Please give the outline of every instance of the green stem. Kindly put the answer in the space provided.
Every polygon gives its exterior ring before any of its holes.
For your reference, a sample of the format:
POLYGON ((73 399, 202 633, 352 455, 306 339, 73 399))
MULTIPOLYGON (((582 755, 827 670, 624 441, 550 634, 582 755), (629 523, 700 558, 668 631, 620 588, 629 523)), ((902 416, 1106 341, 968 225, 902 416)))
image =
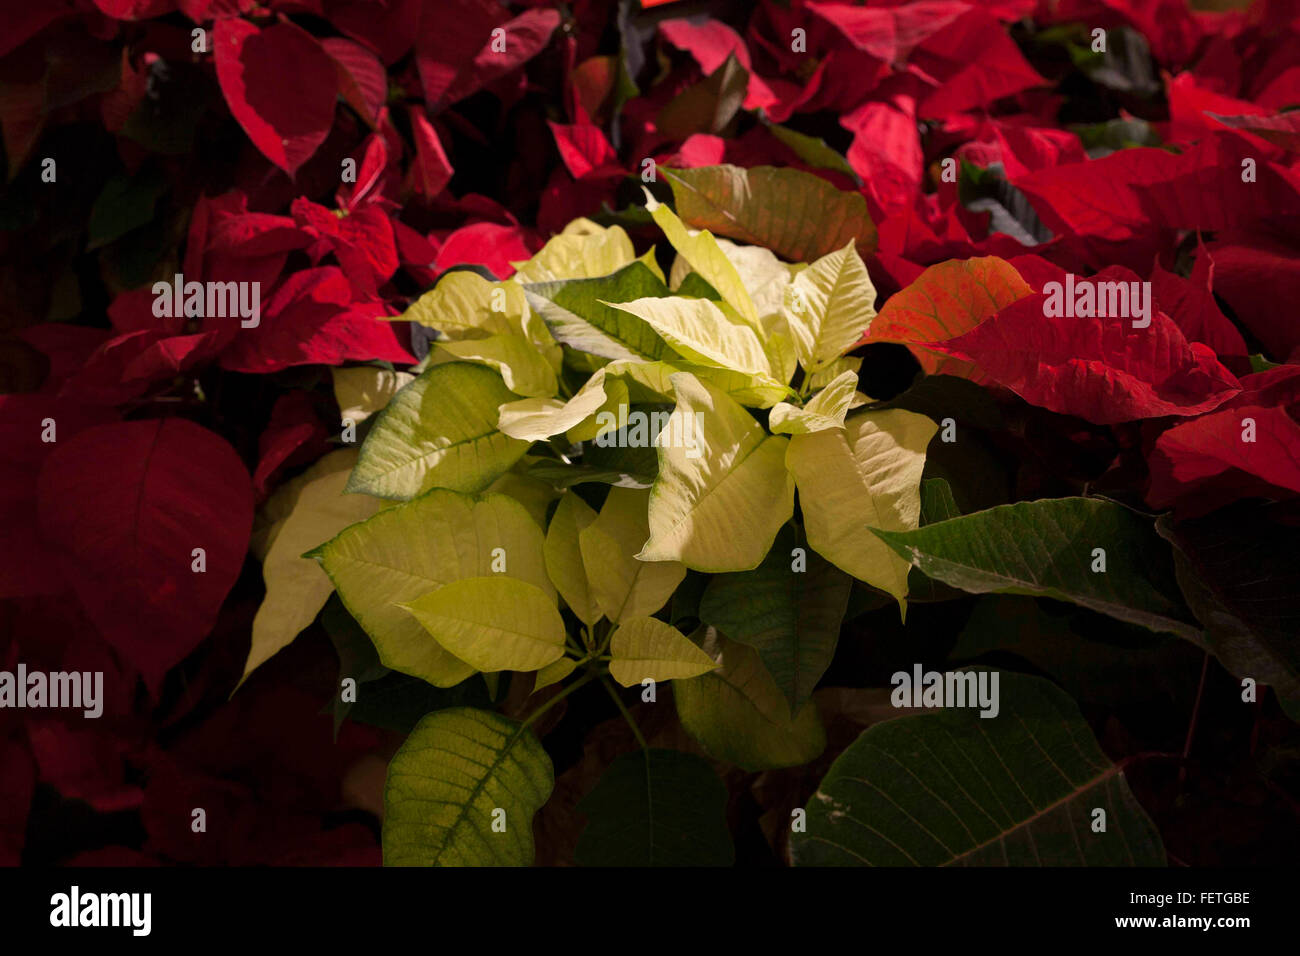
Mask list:
POLYGON ((522 724, 522 728, 527 728, 534 723, 552 707, 583 686, 595 679, 599 675, 589 672, 578 680, 564 688, 561 692, 553 697, 526 718, 522 724))
POLYGON ((649 751, 648 744, 631 714, 608 679, 602 678, 601 683, 615 703, 643 751, 649 751))

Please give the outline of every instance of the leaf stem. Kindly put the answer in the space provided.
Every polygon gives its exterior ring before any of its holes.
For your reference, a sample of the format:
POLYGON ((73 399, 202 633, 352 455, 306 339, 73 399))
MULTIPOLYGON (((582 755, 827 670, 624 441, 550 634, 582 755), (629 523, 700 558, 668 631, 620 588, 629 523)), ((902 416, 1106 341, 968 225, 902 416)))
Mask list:
POLYGON ((648 743, 642 734, 636 722, 616 691, 607 678, 602 678, 601 683, 616 705, 643 751, 649 752, 648 743))
POLYGON ((1182 757, 1183 763, 1179 770, 1178 785, 1180 790, 1185 781, 1187 769, 1186 762, 1189 758, 1206 682, 1211 654, 1207 651, 1204 656, 1197 694, 1188 727, 1182 757))
POLYGON ((580 688, 597 678, 597 673, 588 672, 583 677, 566 687, 527 717, 522 724, 522 728, 527 728, 533 724, 552 707, 580 688))

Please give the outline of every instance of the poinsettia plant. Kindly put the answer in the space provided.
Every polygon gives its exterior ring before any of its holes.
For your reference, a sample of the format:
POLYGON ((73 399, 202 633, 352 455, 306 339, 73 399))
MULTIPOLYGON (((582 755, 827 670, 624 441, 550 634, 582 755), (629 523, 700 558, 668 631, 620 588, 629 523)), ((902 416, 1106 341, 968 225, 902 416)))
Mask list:
MULTIPOLYGON (((832 662, 849 605, 893 604, 904 619, 913 585, 931 602, 962 592, 1047 596, 1211 647, 1175 583, 1174 556, 1149 517, 1104 496, 1081 495, 993 507, 962 516, 946 478, 926 475, 928 447, 953 442, 971 392, 951 387, 974 378, 1029 392, 1051 386, 1053 345, 1015 323, 1041 305, 1052 268, 1042 260, 975 259, 929 270, 876 314, 876 292, 860 251, 876 239, 854 198, 800 171, 725 166, 663 171, 682 216, 647 192, 645 208, 663 242, 638 253, 624 228, 576 220, 503 281, 469 270, 448 273, 400 317, 430 328, 435 339, 414 377, 372 367, 338 373, 359 404, 340 398, 347 428, 366 416, 360 448, 335 452, 284 491, 289 501, 266 556, 267 599, 256 621, 248 672, 291 640, 335 590, 383 666, 455 692, 416 725, 388 768, 384 831, 385 860, 398 864, 533 863, 533 818, 554 787, 552 763, 531 728, 568 695, 602 682, 644 752, 614 760, 583 803, 589 820, 575 851, 584 862, 631 864, 729 863, 732 852, 711 766, 694 753, 650 747, 624 697, 660 708, 669 682, 677 722, 704 754, 752 772, 812 763, 828 743, 813 694, 832 662), (883 402, 863 393, 859 343, 909 341, 939 387, 917 411, 915 389, 883 402), (523 719, 460 704, 465 682, 481 680, 494 700, 505 676, 528 687, 523 719), (974 333, 1007 335, 1004 323, 1032 347, 1039 371, 1027 384, 1014 377, 1018 345, 986 353, 972 344, 974 333), (939 290, 962 303, 935 327, 915 312, 939 290), (746 245, 695 227, 716 220, 746 245), (772 251, 802 250, 810 261, 789 262, 772 251), (333 536, 302 553, 312 534, 333 536)), ((791 810, 790 849, 797 862, 974 862, 1028 851, 1022 842, 1034 830, 1085 841, 1035 849, 1053 862, 1161 862, 1160 837, 1066 695, 1041 679, 968 669, 958 679, 986 709, 899 720, 863 737, 833 764, 812 806, 791 810), (911 786, 886 765, 892 761, 927 786, 937 802, 869 839, 853 828, 881 810, 840 791, 864 774, 887 802, 911 786), (958 765, 954 739, 1000 757, 1004 773, 958 765), (1026 797, 990 813, 999 790, 1014 787, 1026 797), (1090 808, 1104 804, 1115 819, 1097 831, 1090 808), (915 741, 940 750, 917 766, 915 741), (941 804, 966 794, 963 813, 941 804)), ((1076 382, 1064 410, 1103 422, 1155 414, 1194 415, 1225 403, 1237 381, 1162 315, 1100 348, 1125 350, 1134 384, 1123 392, 1076 382), (1143 393, 1155 411, 1131 405, 1143 393)), ((1217 646, 1223 660, 1285 689, 1288 665, 1217 646)), ((919 689, 896 706, 934 705, 919 689)))
POLYGON ((381 818, 394 861, 467 860, 497 860, 542 862, 1041 862, 1260 862, 1294 855, 1298 680, 1294 554, 1297 425, 1298 25, 1291 0, 906 2, 608 3, 601 0, 70 0, 0 9, 0 486, 0 680, 19 666, 104 673, 104 717, 0 707, 0 862, 378 863, 381 818), (501 740, 525 771, 508 792, 489 779, 433 849, 406 812, 452 765, 416 760, 419 722, 448 720, 470 707, 447 740, 501 740), (261 315, 191 314, 188 283, 257 291, 261 315), (981 706, 935 711, 951 689, 981 706), (194 807, 208 808, 211 833, 190 829, 194 807), (492 616, 515 607, 518 641, 492 616), (692 807, 691 841, 670 836, 692 807))

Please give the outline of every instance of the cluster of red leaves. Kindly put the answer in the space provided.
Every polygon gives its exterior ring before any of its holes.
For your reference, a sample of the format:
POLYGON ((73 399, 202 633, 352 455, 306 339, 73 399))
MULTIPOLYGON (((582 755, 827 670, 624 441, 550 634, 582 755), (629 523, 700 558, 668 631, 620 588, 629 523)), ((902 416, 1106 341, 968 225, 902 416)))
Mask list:
MULTIPOLYGON (((0 666, 105 671, 110 703, 102 720, 0 711, 0 863, 19 859, 37 781, 102 813, 137 812, 148 837, 122 860, 317 862, 375 860, 374 836, 354 824, 324 829, 340 805, 342 773, 380 739, 350 724, 336 747, 309 691, 277 687, 265 673, 219 708, 235 679, 258 589, 245 559, 255 507, 287 474, 322 454, 335 418, 319 368, 358 360, 413 361, 405 327, 383 322, 452 265, 481 264, 502 277, 575 216, 617 213, 635 201, 648 159, 659 165, 792 165, 864 195, 878 230, 870 270, 886 303, 867 340, 907 344, 927 371, 959 374, 1013 391, 1031 404, 1116 429, 1144 465, 1139 494, 1154 508, 1298 493, 1300 328, 1287 311, 1300 296, 1300 112, 1300 7, 1292 0, 1266 0, 1226 13, 1191 12, 1182 0, 923 0, 866 4, 762 0, 740 21, 674 14, 674 4, 468 0, 62 0, 0 8, 0 119, 9 185, 0 204, 0 316, 6 384, 0 397, 0 598, 5 598, 0 666), (1091 151, 1062 118, 1078 69, 1044 38, 1075 25, 1140 36, 1160 72, 1156 111, 1146 124, 1163 146, 1091 151), (1043 285, 1068 273, 1153 282, 1151 327, 1043 319, 1043 285), (187 281, 260 283, 262 319, 155 317, 152 282, 177 273, 187 281), (965 201, 963 185, 983 171, 1032 212, 1036 244, 965 201), (196 843, 188 827, 192 806, 218 807, 222 839, 196 843), (789 130, 823 138, 848 158, 837 165, 789 130), (1258 441, 1240 442, 1242 418, 1255 419, 1258 441), (961 178, 942 176, 945 159, 961 163, 961 178), (191 571, 193 549, 203 548, 206 571, 191 571), (1251 354, 1282 365, 1255 373, 1251 354)), ((1122 94, 1107 118, 1129 119, 1122 94)))

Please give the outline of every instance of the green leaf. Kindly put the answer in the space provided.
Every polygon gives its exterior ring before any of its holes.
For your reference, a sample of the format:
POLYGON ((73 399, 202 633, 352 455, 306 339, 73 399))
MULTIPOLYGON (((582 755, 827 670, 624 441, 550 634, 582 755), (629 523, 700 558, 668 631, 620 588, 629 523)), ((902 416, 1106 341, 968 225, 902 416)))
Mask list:
POLYGON ((678 715, 684 728, 712 756, 750 771, 802 765, 816 759, 825 748, 826 736, 814 702, 805 702, 792 719, 787 701, 753 648, 729 641, 708 628, 703 650, 721 664, 719 669, 693 679, 674 682, 673 691, 678 715))
POLYGON ((1133 796, 1119 766, 1111 763, 1100 749, 1073 701, 1047 680, 1006 672, 999 674, 1000 710, 996 718, 982 719, 979 708, 950 708, 886 721, 870 727, 838 757, 809 802, 806 831, 793 833, 791 852, 796 866, 857 865, 1162 866, 1166 859, 1158 832, 1133 796), (1106 811, 1106 831, 1093 832, 1094 807, 1106 811))
POLYGON ((1282 698, 1300 699, 1300 576, 1295 559, 1295 519, 1287 505, 1259 505, 1240 503, 1199 518, 1174 523, 1166 516, 1157 521, 1156 530, 1172 544, 1176 578, 1188 603, 1206 629, 1206 645, 1232 674, 1272 686, 1282 698))
POLYGON ((575 493, 569 492, 562 496, 547 529, 544 547, 545 564, 548 575, 568 607, 588 627, 592 626, 601 618, 601 612, 591 592, 579 542, 579 534, 596 520, 598 514, 575 493))
POLYGON ((948 658, 964 665, 991 654, 990 663, 1002 662, 1009 653, 1021 658, 1080 703, 1103 707, 1123 720, 1127 712, 1154 710, 1171 715, 1191 713, 1205 655, 1191 642, 1128 625, 1078 606, 1024 596, 990 594, 978 598, 948 658))
POLYGON ((794 341, 799 362, 806 370, 818 370, 837 360, 858 342, 876 314, 874 306, 876 291, 865 266, 853 243, 849 242, 842 248, 820 258, 793 278, 785 314, 794 341))
POLYGON ((767 130, 778 140, 787 146, 802 160, 809 165, 842 173, 861 184, 861 179, 845 157, 828 146, 823 139, 807 135, 781 125, 768 123, 767 130))
POLYGON ((596 520, 579 532, 579 545, 592 596, 604 616, 616 623, 626 619, 654 614, 663 606, 686 575, 685 565, 672 561, 652 562, 638 560, 636 556, 650 535, 647 514, 649 494, 646 490, 613 487, 596 520))
POLYGON ((527 451, 528 443, 505 435, 497 429, 498 407, 517 398, 507 388, 498 373, 478 365, 458 362, 433 366, 400 391, 377 418, 361 449, 360 458, 345 490, 405 501, 436 487, 471 493, 480 492, 508 470, 527 451))
POLYGON ((779 535, 764 563, 753 571, 712 576, 699 607, 700 619, 721 631, 728 638, 755 648, 769 673, 795 713, 809 697, 832 661, 854 581, 819 555, 805 553, 806 569, 792 555, 798 541, 789 525, 779 535))
POLYGON ((717 663, 679 631, 670 625, 650 617, 624 618, 611 637, 609 673, 616 682, 625 687, 637 686, 647 679, 657 682, 693 678, 716 668, 717 663))
POLYGON ((108 180, 92 206, 87 227, 88 250, 100 248, 136 229, 153 221, 157 201, 168 189, 167 178, 152 164, 148 164, 130 176, 120 172, 108 180))
POLYGON ((294 640, 316 617, 335 587, 317 563, 302 556, 304 551, 354 523, 366 519, 377 511, 381 502, 366 495, 343 495, 343 489, 357 457, 356 449, 342 449, 326 455, 303 474, 276 491, 276 497, 292 499, 288 515, 274 530, 261 568, 267 593, 253 621, 251 643, 241 683, 259 666, 294 640))
POLYGON ((685 372, 672 377, 678 403, 658 439, 659 473, 650 493, 649 516, 650 537, 639 557, 648 561, 678 560, 691 569, 718 572, 751 570, 762 561, 780 528, 793 514, 794 483, 785 466, 786 437, 768 435, 737 402, 685 372))
POLYGON ((534 861, 532 819, 554 789, 552 761, 530 730, 519 723, 494 713, 464 707, 435 712, 422 719, 390 762, 384 797, 385 809, 382 838, 385 866, 528 866, 534 861), (494 819, 504 819, 504 831, 493 827, 494 819))
POLYGON ((710 764, 698 756, 673 750, 654 749, 642 752, 624 754, 617 757, 575 809, 589 820, 573 853, 579 865, 597 867, 648 866, 732 866, 735 851, 726 821, 727 790, 710 764))
POLYGON ((660 336, 644 322, 609 304, 670 295, 668 288, 643 262, 636 261, 609 275, 592 278, 563 280, 525 285, 524 289, 529 305, 539 313, 556 339, 562 343, 587 353, 613 359, 641 361, 671 357, 671 351, 660 336))
POLYGON ((948 482, 941 478, 932 478, 921 481, 921 525, 928 525, 958 517, 962 514, 956 505, 948 482))
POLYGON ((344 604, 371 637, 385 665, 442 687, 452 686, 472 674, 475 669, 446 650, 401 605, 455 581, 492 575, 504 557, 507 575, 536 586, 549 596, 555 593, 544 568, 542 532, 522 505, 505 495, 490 494, 478 499, 439 488, 406 504, 384 510, 368 520, 348 528, 309 554, 319 560, 336 587, 344 604))
POLYGON ((525 672, 538 670, 564 656, 565 628, 552 596, 534 585, 502 575, 460 579, 410 602, 398 604, 411 613, 444 648, 477 670, 487 672, 510 670, 525 672))
POLYGON ((667 103, 655 117, 655 129, 666 139, 681 141, 695 134, 717 135, 723 132, 744 103, 749 79, 749 72, 739 61, 734 53, 730 53, 722 64, 704 79, 690 86, 667 103))
POLYGON ((865 411, 848 419, 843 430, 829 429, 791 437, 786 461, 795 478, 810 546, 846 573, 893 596, 904 610, 907 592, 908 561, 875 541, 866 529, 909 530, 918 526, 920 515, 920 483, 927 447, 938 427, 926 417, 899 409, 880 411, 865 411))
POLYGON ((757 167, 747 169, 726 164, 692 169, 661 169, 673 189, 677 213, 687 225, 767 248, 790 262, 807 262, 842 248, 852 240, 863 255, 873 252, 876 245, 876 230, 862 195, 839 190, 822 177, 791 168, 757 167))
POLYGON ((1037 595, 1071 602, 1131 623, 1197 640, 1200 632, 1179 600, 1168 546, 1157 536, 1151 522, 1117 503, 1101 499, 1073 497, 1004 505, 908 532, 876 531, 877 536, 926 575, 969 592, 1037 595), (1104 550, 1105 571, 1095 571, 1097 548, 1104 550))

